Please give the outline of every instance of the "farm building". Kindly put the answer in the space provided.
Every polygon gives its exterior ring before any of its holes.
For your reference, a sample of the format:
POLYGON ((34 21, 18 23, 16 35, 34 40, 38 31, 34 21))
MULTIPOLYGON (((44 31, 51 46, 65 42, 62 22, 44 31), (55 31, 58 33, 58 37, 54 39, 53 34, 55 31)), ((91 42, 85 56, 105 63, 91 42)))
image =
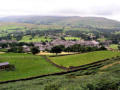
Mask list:
POLYGON ((4 63, 0 63, 0 70, 3 70, 9 67, 9 62, 2 62, 4 63))

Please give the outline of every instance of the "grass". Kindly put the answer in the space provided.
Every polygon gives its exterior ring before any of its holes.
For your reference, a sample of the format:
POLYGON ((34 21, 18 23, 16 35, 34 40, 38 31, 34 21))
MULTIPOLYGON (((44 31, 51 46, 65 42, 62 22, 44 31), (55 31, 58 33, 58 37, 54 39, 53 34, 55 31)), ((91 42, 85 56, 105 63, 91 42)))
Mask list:
POLYGON ((118 49, 118 45, 116 44, 112 44, 108 47, 114 49, 118 49))
POLYGON ((53 57, 49 57, 53 62, 59 65, 66 66, 64 67, 74 66, 78 66, 91 63, 94 62, 108 58, 115 57, 113 56, 118 56, 119 55, 120 57, 120 53, 119 52, 105 51, 94 51, 96 52, 92 52, 81 54, 71 55, 65 56, 53 57))
POLYGON ((47 41, 51 41, 52 40, 48 37, 40 36, 42 37, 35 36, 33 39, 31 35, 26 35, 28 36, 24 36, 21 41, 20 39, 20 42, 38 42, 43 41, 43 42, 47 40, 47 41))
POLYGON ((103 42, 107 39, 105 38, 98 38, 98 41, 103 42))
MULTIPOLYGON (((120 65, 118 64, 116 64, 101 71, 97 66, 90 68, 86 70, 82 70, 70 73, 63 75, 59 75, 40 78, 26 81, 21 81, 12 83, 0 84, 0 90, 120 90, 120 71, 120 65)), ((105 61, 103 64, 107 63, 111 64, 115 62, 114 61, 116 62, 116 60, 110 60, 109 61, 105 61)))
POLYGON ((39 56, 37 56, 29 54, 17 54, 11 53, 8 53, 4 54, 0 54, 0 62, 9 62, 11 64, 15 65, 16 68, 15 71, 0 71, 0 81, 4 81, 17 79, 30 77, 34 76, 38 76, 40 75, 52 73, 61 71, 61 69, 60 69, 56 67, 55 67, 46 61, 45 60, 43 57, 39 56))
POLYGON ((81 40, 81 38, 75 37, 65 37, 65 40, 81 40))

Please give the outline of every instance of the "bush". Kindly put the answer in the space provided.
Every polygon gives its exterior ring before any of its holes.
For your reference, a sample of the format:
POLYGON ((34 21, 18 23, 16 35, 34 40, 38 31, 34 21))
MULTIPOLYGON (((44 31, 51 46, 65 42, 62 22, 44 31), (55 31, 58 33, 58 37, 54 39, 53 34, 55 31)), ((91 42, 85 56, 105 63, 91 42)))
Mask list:
POLYGON ((40 52, 40 51, 37 47, 33 47, 31 50, 32 54, 36 54, 40 52))
POLYGON ((15 70, 15 66, 14 65, 10 65, 4 70, 10 71, 14 71, 15 70))
POLYGON ((57 54, 62 52, 64 48, 64 46, 60 45, 58 46, 54 46, 51 50, 50 52, 52 53, 56 53, 56 56, 57 54))

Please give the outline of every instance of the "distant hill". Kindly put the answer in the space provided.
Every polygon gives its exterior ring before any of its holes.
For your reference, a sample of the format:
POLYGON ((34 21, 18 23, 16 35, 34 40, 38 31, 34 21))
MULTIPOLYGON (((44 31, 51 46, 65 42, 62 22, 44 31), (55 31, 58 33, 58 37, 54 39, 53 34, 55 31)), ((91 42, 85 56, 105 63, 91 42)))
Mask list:
POLYGON ((26 23, 36 24, 40 25, 38 24, 45 25, 55 25, 68 26, 80 28, 80 27, 84 27, 91 28, 89 27, 98 28, 120 28, 120 22, 114 20, 108 19, 101 17, 80 17, 76 16, 68 17, 52 16, 10 16, 8 17, 0 18, 0 22, 11 22, 26 23))

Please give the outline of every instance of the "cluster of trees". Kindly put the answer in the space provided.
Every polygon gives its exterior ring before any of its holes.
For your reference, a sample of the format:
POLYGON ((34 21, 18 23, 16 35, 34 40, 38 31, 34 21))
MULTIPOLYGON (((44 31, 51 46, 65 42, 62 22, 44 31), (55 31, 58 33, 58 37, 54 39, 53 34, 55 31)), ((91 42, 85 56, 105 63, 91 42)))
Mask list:
POLYGON ((103 46, 99 47, 97 47, 83 46, 79 44, 76 44, 74 45, 66 48, 62 45, 54 46, 50 51, 50 52, 55 53, 57 54, 63 52, 61 51, 68 52, 80 52, 81 53, 95 51, 105 50, 107 49, 103 46))
MULTIPOLYGON (((13 47, 9 49, 8 48, 8 52, 21 53, 25 53, 24 48, 20 46, 15 46, 17 47, 13 47)), ((32 47, 31 46, 30 51, 32 54, 36 54, 40 52, 40 50, 36 47, 32 47)))
POLYGON ((63 33, 63 29, 53 29, 51 30, 32 30, 20 31, 16 31, 9 33, 5 36, 4 37, 0 37, 0 40, 12 40, 14 38, 18 41, 22 39, 23 37, 27 35, 31 35, 33 39, 36 35, 39 36, 51 35, 55 35, 62 34, 63 33))
POLYGON ((4 50, 4 48, 8 48, 8 51, 7 52, 22 53, 24 53, 25 52, 23 46, 25 45, 29 47, 31 47, 31 52, 34 54, 38 53, 38 48, 34 47, 34 44, 32 43, 18 42, 14 42, 10 43, 6 42, 7 43, 0 43, 0 48, 1 46, 4 50), (36 51, 36 49, 37 49, 37 50, 36 51))
POLYGON ((14 46, 16 47, 10 47, 12 48, 8 49, 8 52, 20 53, 24 53, 23 47, 19 46, 14 46))
POLYGON ((40 52, 40 50, 36 47, 32 47, 31 50, 32 54, 36 54, 40 52))
MULTIPOLYGON (((94 51, 105 50, 107 49, 103 46, 99 47, 97 47, 83 46, 79 44, 76 44, 68 47, 66 47, 62 45, 55 46, 51 48, 50 52, 52 53, 56 53, 57 54, 63 52, 61 51, 68 52, 80 52, 81 53, 94 51)), ((9 52, 20 53, 24 53, 25 52, 23 47, 24 45, 29 46, 31 50, 30 50, 32 54, 35 54, 40 52, 39 48, 34 46, 34 44, 33 43, 29 43, 19 42, 21 43, 17 42, 13 42, 15 43, 1 43, 0 46, 4 48, 9 48, 8 51, 9 52)))
POLYGON ((30 46, 34 46, 34 44, 32 43, 19 42, 13 42, 11 43, 7 42, 3 43, 5 42, 1 43, 0 42, 0 47, 5 48, 13 47, 13 48, 17 46, 19 47, 20 45, 20 47, 25 45, 30 46))
POLYGON ((32 50, 30 50, 32 54, 35 54, 40 52, 40 50, 36 47, 35 47, 33 43, 17 42, 13 42, 11 43, 5 42, 7 43, 0 43, 0 48, 1 46, 4 50, 4 48, 8 48, 7 52, 21 53, 25 53, 23 46, 25 45, 32 48, 29 48, 32 50))
POLYGON ((5 35, 0 37, 0 40, 9 40, 16 39, 17 41, 21 40, 24 36, 29 35, 31 35, 33 39, 36 35, 39 36, 46 36, 50 35, 55 36, 62 35, 62 33, 66 33, 65 34, 65 35, 69 35, 75 37, 80 37, 85 40, 89 40, 93 39, 96 40, 102 36, 103 36, 108 39, 109 39, 110 41, 111 39, 114 44, 118 44, 120 41, 120 34, 115 34, 115 32, 119 32, 119 29, 115 28, 117 29, 113 29, 97 28, 86 27, 84 28, 89 30, 90 31, 84 30, 67 30, 64 32, 64 28, 62 29, 54 29, 42 30, 34 29, 22 31, 17 31, 9 32, 6 30, 7 31, 3 31, 0 33, 5 33, 5 35), (88 34, 88 33, 92 33, 95 37, 93 37, 91 38, 88 34))

